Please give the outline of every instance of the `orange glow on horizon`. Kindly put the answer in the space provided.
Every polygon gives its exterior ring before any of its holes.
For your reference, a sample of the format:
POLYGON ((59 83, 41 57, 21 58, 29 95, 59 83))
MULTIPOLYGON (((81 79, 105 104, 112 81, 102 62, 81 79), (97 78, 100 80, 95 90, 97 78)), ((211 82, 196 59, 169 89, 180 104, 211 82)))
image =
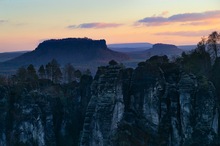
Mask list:
POLYGON ((49 7, 46 5, 42 5, 45 1, 40 0, 35 2, 35 5, 29 2, 21 4, 17 2, 0 1, 0 3, 7 4, 8 9, 2 5, 0 5, 0 9, 2 12, 0 14, 0 52, 4 52, 24 50, 34 50, 41 41, 49 39, 55 39, 81 37, 81 38, 86 37, 93 39, 106 39, 107 44, 120 43, 148 42, 151 43, 165 43, 177 45, 186 45, 197 44, 203 36, 208 36, 213 31, 220 31, 220 11, 218 6, 217 8, 217 0, 213 0, 213 2, 208 2, 205 0, 195 6, 192 3, 194 2, 188 0, 184 1, 172 2, 171 5, 164 6, 161 0, 152 1, 140 0, 140 3, 133 1, 126 2, 127 5, 122 5, 126 1, 118 1, 121 5, 120 7, 110 0, 106 6, 106 3, 95 0, 89 6, 85 6, 81 1, 73 2, 71 1, 69 5, 60 2, 53 2, 53 7, 49 7), (95 4, 95 2, 102 5, 102 6, 95 4))

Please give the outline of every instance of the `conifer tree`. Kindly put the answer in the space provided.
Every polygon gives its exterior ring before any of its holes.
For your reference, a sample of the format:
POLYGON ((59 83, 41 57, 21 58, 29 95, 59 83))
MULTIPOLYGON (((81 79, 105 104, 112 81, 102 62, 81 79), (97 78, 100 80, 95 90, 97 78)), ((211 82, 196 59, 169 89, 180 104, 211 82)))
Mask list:
POLYGON ((46 77, 46 72, 44 66, 45 65, 41 65, 38 71, 39 76, 42 80, 43 79, 46 77))

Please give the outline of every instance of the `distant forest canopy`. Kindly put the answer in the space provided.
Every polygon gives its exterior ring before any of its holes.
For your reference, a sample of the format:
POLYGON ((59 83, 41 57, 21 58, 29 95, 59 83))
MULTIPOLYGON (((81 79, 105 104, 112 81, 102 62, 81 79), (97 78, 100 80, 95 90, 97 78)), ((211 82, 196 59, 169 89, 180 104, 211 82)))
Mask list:
MULTIPOLYGON (((220 33, 214 30, 207 38, 203 37, 198 43, 196 49, 191 51, 187 53, 183 52, 181 56, 171 61, 166 57, 168 61, 174 63, 182 68, 186 72, 195 74, 199 76, 208 78, 216 84, 219 79, 216 80, 216 78, 220 78, 216 75, 220 74, 220 57, 219 59, 220 53, 220 33)), ((4 84, 19 83, 25 82, 37 84, 38 80, 47 80, 51 81, 56 84, 65 83, 70 83, 74 81, 79 81, 82 75, 87 75, 91 76, 91 71, 88 69, 83 72, 77 69, 75 69, 73 65, 69 63, 65 65, 62 70, 57 60, 53 59, 45 65, 41 65, 37 70, 31 63, 28 67, 21 67, 17 70, 16 74, 10 77, 0 76, 0 84, 4 84)), ((88 39, 75 39, 79 41, 93 40, 86 38, 88 39)), ((156 58, 160 56, 154 56, 149 59, 156 58)), ((52 42, 55 40, 49 40, 47 42, 52 42)), ((112 65, 113 60, 108 63, 112 65)), ((69 41, 69 38, 64 40, 69 41)), ((102 41, 104 40, 99 40, 102 41)))
MULTIPOLYGON (((61 68, 59 62, 58 64, 57 60, 53 59, 44 66, 45 65, 41 65, 37 70, 31 63, 28 67, 19 67, 15 75, 13 75, 10 77, 12 82, 16 83, 16 84, 20 82, 28 83, 37 83, 39 79, 40 80, 47 80, 52 82, 56 84, 65 83, 70 83, 74 81, 79 81, 82 75, 87 75, 91 76, 91 71, 88 69, 84 71, 80 71, 79 69, 75 69, 70 63, 66 64, 63 68, 61 68)), ((4 78, 4 77, 1 77, 1 82, 6 80, 4 78)))

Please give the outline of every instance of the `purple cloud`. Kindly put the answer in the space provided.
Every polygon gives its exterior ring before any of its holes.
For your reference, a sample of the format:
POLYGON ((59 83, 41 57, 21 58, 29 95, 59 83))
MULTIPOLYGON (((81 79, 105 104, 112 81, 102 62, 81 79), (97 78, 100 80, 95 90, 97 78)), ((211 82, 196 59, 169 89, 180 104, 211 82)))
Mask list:
POLYGON ((154 26, 158 25, 167 24, 168 23, 167 18, 162 17, 158 16, 155 17, 155 16, 151 17, 147 17, 143 19, 138 21, 136 24, 143 24, 149 26, 154 25, 154 26))
POLYGON ((81 28, 87 29, 92 28, 105 28, 118 27, 122 25, 123 24, 113 23, 83 23, 79 25, 70 25, 66 28, 74 29, 81 28))
POLYGON ((169 17, 161 17, 163 16, 157 17, 153 16, 151 17, 147 17, 143 19, 136 21, 140 24, 143 24, 148 26, 155 25, 161 25, 168 24, 172 22, 189 22, 202 21, 210 19, 219 19, 220 15, 220 10, 216 10, 214 11, 209 11, 198 13, 190 13, 176 14, 169 17))
POLYGON ((174 36, 182 36, 189 37, 202 36, 206 36, 206 35, 211 33, 209 32, 212 32, 216 29, 210 29, 212 30, 207 30, 193 31, 184 31, 170 32, 163 32, 153 34, 155 35, 159 35, 174 36))

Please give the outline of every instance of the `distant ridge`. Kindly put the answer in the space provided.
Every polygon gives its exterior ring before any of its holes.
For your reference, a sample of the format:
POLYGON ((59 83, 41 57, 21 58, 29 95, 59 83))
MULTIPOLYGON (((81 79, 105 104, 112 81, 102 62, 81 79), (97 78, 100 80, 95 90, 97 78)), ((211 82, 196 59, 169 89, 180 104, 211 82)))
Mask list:
POLYGON ((198 46, 196 45, 179 45, 181 46, 176 46, 179 48, 184 51, 189 51, 193 50, 198 46))
POLYGON ((129 59, 127 55, 117 52, 111 50, 107 48, 106 41, 104 40, 94 40, 86 38, 67 38, 63 39, 55 39, 47 40, 39 44, 37 48, 33 51, 24 54, 20 56, 6 62, 6 63, 11 64, 22 65, 33 64, 37 65, 44 64, 48 62, 53 59, 56 59, 59 63, 63 64, 68 63, 78 64, 92 62, 106 62, 112 59, 119 61, 121 61, 129 59))
POLYGON ((122 52, 129 52, 142 51, 146 50, 152 47, 152 44, 148 43, 121 43, 117 44, 108 44, 108 48, 110 48, 112 50, 122 52))
POLYGON ((16 51, 12 52, 4 52, 0 53, 0 62, 4 62, 10 60, 19 56, 23 54, 29 52, 27 51, 16 51))
POLYGON ((158 44, 154 44, 152 48, 145 51, 146 53, 152 55, 150 56, 159 55, 166 55, 168 56, 179 55, 184 51, 180 49, 176 46, 171 44, 156 43, 158 44))
POLYGON ((180 49, 176 46, 171 44, 166 44, 158 43, 151 46, 153 47, 144 51, 135 52, 131 52, 127 53, 132 59, 137 59, 142 60, 140 59, 145 59, 145 60, 151 57, 156 55, 159 56, 167 55, 168 57, 177 56, 182 55, 180 54, 184 51, 180 49))

